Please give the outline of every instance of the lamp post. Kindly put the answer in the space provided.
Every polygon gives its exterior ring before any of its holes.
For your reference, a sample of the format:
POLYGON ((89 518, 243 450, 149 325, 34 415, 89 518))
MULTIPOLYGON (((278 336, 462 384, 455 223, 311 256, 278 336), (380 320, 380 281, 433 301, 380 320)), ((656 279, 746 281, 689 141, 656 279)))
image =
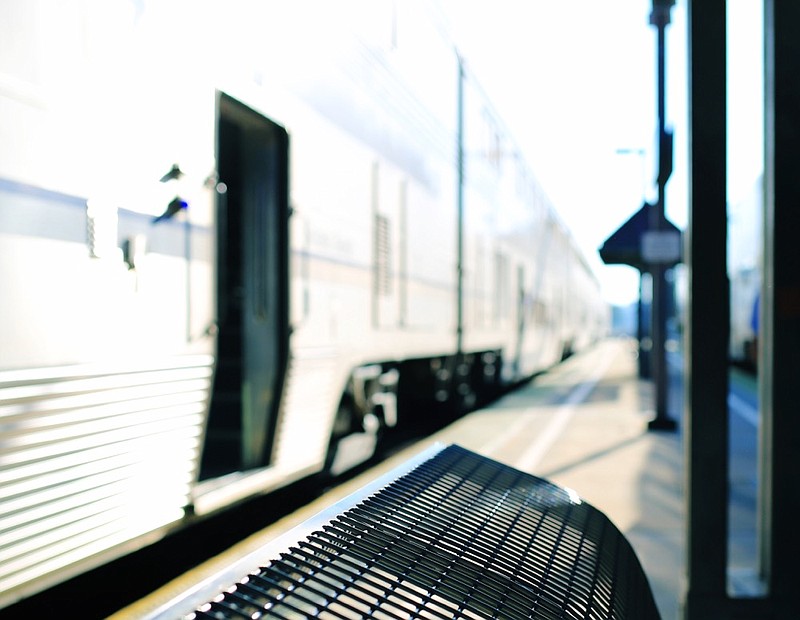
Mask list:
MULTIPOLYGON (((643 299, 644 295, 644 272, 639 268, 640 279, 639 286, 639 293, 637 303, 637 332, 636 334, 638 346, 638 372, 640 378, 649 378, 650 374, 649 367, 649 354, 650 346, 645 347, 643 343, 646 336, 645 329, 645 320, 643 299)), ((645 163, 645 148, 617 148, 615 154, 622 155, 635 155, 639 159, 641 170, 641 180, 642 184, 641 191, 641 200, 643 205, 646 201, 647 189, 647 179, 645 163)))
POLYGON ((666 27, 670 22, 670 12, 675 0, 653 0, 653 8, 649 22, 657 28, 658 38, 658 112, 659 164, 657 181, 658 193, 656 208, 651 210, 649 232, 649 240, 656 251, 644 252, 647 245, 643 239, 643 254, 651 253, 657 259, 650 261, 653 284, 652 311, 652 373, 655 385, 655 409, 656 417, 649 424, 650 430, 674 430, 678 427, 676 421, 670 418, 667 412, 667 400, 668 378, 665 349, 666 329, 666 296, 667 292, 665 256, 661 255, 665 238, 662 233, 666 229, 665 206, 665 186, 672 171, 672 133, 666 130, 665 121, 665 35, 666 27))

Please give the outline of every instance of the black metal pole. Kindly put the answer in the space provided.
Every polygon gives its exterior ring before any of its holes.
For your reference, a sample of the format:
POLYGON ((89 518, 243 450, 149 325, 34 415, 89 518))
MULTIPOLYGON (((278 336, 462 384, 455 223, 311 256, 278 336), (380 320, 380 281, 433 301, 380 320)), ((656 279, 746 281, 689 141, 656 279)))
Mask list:
POLYGON ((644 340, 646 335, 645 326, 645 307, 643 302, 644 292, 644 273, 640 271, 639 276, 639 298, 637 304, 637 338, 639 349, 638 367, 639 369, 639 377, 643 379, 649 379, 651 375, 649 361, 650 351, 651 347, 644 348, 644 340))
MULTIPOLYGON (((689 45, 689 204, 687 236, 688 300, 686 331, 685 416, 686 496, 686 569, 683 607, 685 620, 730 620, 730 602, 727 595, 729 442, 727 353, 729 338, 729 288, 727 275, 726 142, 726 0, 689 0, 687 6, 689 45)), ((736 618, 766 617, 741 615, 736 618)))
MULTIPOLYGON (((675 430, 678 423, 668 415, 668 376, 665 346, 666 334, 666 267, 664 263, 656 262, 651 267, 653 293, 652 298, 652 339, 651 366, 655 387, 655 417, 649 424, 650 430, 675 430)), ((658 107, 659 151, 658 192, 657 204, 650 211, 650 230, 657 233, 665 229, 665 186, 672 167, 671 137, 665 128, 665 31, 670 19, 671 2, 654 0, 651 23, 657 27, 658 37, 657 61, 658 65, 658 107)))
POLYGON ((465 73, 463 61, 459 53, 457 57, 458 65, 457 116, 457 258, 457 295, 456 340, 458 354, 463 351, 463 330, 464 268, 463 264, 464 240, 464 112, 464 89, 465 73))
POLYGON ((797 492, 797 481, 800 476, 798 399, 797 384, 800 368, 800 255, 797 248, 800 235, 800 179, 797 173, 797 146, 800 141, 800 86, 797 79, 800 68, 800 53, 798 49, 797 26, 800 21, 800 3, 775 0, 766 0, 765 4, 765 145, 764 272, 761 290, 761 334, 759 338, 759 364, 761 407, 761 496, 759 504, 759 530, 762 575, 767 579, 769 608, 773 618, 788 618, 797 616, 797 588, 800 566, 797 561, 800 545, 796 520, 800 510, 800 496, 797 492))

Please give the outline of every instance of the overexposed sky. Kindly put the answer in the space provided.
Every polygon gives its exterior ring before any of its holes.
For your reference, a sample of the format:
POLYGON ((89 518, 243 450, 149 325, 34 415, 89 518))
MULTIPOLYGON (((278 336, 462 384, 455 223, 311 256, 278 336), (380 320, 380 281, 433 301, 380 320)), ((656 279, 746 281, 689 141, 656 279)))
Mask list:
MULTIPOLYGON (((638 272, 629 267, 605 267, 596 252, 605 239, 641 206, 643 199, 656 200, 657 138, 657 31, 649 22, 652 0, 616 0, 610 3, 593 0, 437 0, 451 26, 458 47, 512 133, 540 182, 598 273, 606 299, 615 304, 630 304, 638 298, 638 272)), ((754 37, 760 23, 759 0, 730 0, 729 21, 730 60, 737 69, 730 74, 729 198, 732 202, 751 191, 761 169, 759 92, 757 82, 761 60, 759 43, 754 37)), ((675 133, 674 171, 666 188, 666 216, 681 228, 687 221, 687 120, 686 25, 685 0, 678 0, 671 13, 672 21, 667 28, 667 98, 666 123, 675 133)))

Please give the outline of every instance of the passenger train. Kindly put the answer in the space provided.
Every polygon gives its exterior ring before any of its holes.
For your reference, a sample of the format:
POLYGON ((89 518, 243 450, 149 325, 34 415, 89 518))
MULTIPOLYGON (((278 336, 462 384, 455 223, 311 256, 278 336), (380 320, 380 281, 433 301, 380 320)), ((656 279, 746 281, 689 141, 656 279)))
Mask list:
POLYGON ((744 197, 729 206, 728 229, 728 274, 730 285, 730 338, 729 357, 732 363, 755 372, 757 365, 757 349, 759 325, 758 308, 763 267, 761 241, 763 233, 763 175, 756 180, 751 189, 744 197))
POLYGON ((607 334, 609 315, 593 273, 445 30, 442 14, 434 2, 191 2, 187 0, 8 0, 0 3, 0 590, 0 608, 148 543, 197 518, 319 472, 339 473, 370 456, 383 432, 433 416, 457 416, 607 334))

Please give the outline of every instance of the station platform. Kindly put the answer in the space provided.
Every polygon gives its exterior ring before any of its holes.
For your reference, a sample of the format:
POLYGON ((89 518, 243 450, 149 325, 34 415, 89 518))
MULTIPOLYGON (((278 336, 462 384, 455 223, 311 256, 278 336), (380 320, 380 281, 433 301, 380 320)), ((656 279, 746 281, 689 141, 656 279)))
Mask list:
MULTIPOLYGON (((655 417, 653 383, 639 379, 635 342, 627 339, 610 339, 566 361, 482 411, 476 411, 430 439, 457 444, 575 491, 581 498, 606 514, 631 542, 648 577, 663 619, 679 618, 685 545, 683 485, 683 446, 680 431, 650 431, 647 423, 655 417)), ((680 422, 683 401, 680 381, 672 381, 669 400, 670 417, 680 422)))
MULTIPOLYGON (((648 431, 648 422, 654 417, 652 383, 638 379, 635 342, 627 339, 608 339, 573 357, 483 409, 471 413, 438 432, 400 450, 378 466, 361 473, 313 502, 161 589, 148 598, 111 616, 115 620, 147 617, 150 610, 228 564, 248 554, 435 444, 456 444, 480 454, 574 490, 580 498, 606 514, 630 541, 650 582, 662 619, 679 618, 684 556, 683 446, 680 431, 648 431)), ((670 399, 671 414, 678 420, 682 409, 680 389, 677 385, 670 399)))

